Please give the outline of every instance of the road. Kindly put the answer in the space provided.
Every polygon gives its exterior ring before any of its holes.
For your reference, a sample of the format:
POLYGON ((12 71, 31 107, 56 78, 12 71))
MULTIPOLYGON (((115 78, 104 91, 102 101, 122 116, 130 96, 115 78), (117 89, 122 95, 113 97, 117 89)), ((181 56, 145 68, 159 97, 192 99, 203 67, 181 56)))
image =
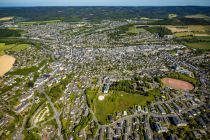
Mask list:
POLYGON ((64 139, 63 136, 61 132, 62 127, 60 119, 60 114, 54 106, 54 105, 51 100, 50 98, 45 92, 43 87, 41 87, 40 89, 39 87, 39 92, 44 94, 50 104, 51 108, 52 108, 54 113, 54 117, 56 121, 58 128, 58 135, 60 138, 60 140, 63 140, 64 139))

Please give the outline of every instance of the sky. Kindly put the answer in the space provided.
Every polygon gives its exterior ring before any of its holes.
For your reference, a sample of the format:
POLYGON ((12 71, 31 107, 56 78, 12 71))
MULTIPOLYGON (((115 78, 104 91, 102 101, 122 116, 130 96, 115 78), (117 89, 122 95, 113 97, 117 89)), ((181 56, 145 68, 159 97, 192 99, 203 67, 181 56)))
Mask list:
POLYGON ((188 5, 193 6, 210 6, 210 0, 0 0, 0 5, 1 7, 8 6, 184 6, 188 5))

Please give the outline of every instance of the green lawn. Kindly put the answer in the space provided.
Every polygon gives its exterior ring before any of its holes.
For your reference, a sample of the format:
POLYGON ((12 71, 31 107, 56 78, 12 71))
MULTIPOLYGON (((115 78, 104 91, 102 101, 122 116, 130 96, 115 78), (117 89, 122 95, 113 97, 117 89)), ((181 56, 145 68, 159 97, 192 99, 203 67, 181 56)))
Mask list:
POLYGON ((197 43, 186 43, 187 46, 197 49, 206 50, 210 50, 210 42, 199 42, 197 43))
POLYGON ((131 27, 130 26, 127 32, 127 33, 138 34, 146 31, 144 30, 146 29, 140 28, 138 28, 134 26, 131 27))
POLYGON ((150 102, 154 100, 154 97, 151 93, 149 96, 145 96, 138 94, 134 94, 128 93, 121 91, 110 91, 103 101, 99 101, 98 98, 98 96, 102 94, 99 89, 88 89, 86 92, 87 97, 89 105, 90 105, 94 112, 96 116, 100 123, 104 124, 107 123, 106 118, 107 120, 107 115, 112 114, 116 113, 114 112, 122 111, 134 106, 135 105, 140 105, 145 106, 149 100, 149 102, 150 102))

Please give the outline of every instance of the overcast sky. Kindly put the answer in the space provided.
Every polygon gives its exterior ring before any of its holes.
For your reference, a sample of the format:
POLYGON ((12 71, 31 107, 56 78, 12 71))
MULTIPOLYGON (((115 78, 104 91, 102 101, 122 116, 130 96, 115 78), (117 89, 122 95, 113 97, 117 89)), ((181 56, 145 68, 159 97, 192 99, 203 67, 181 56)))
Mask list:
POLYGON ((182 6, 186 5, 201 6, 210 6, 210 0, 0 0, 0 6, 182 6))

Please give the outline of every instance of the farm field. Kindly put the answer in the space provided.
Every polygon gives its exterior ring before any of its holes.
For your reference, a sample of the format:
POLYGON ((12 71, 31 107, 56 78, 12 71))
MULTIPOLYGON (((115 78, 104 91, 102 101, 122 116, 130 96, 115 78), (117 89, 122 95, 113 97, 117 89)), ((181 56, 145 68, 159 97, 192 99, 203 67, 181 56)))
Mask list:
POLYGON ((210 17, 202 14, 196 14, 194 15, 189 15, 185 16, 186 18, 199 19, 208 19, 210 17))
POLYGON ((28 44, 11 44, 7 45, 4 43, 0 43, 0 55, 2 55, 6 52, 3 51, 6 51, 19 52, 26 49, 32 45, 28 44))
POLYGON ((177 16, 177 14, 168 14, 168 18, 170 19, 178 17, 177 16))
POLYGON ((197 49, 206 50, 210 50, 210 42, 199 42, 197 43, 186 43, 187 46, 197 49))
POLYGON ((8 21, 13 19, 15 17, 2 17, 1 19, 0 17, 0 21, 8 21))
POLYGON ((130 26, 127 32, 128 33, 138 34, 146 31, 144 30, 146 29, 135 27, 137 26, 132 26, 131 28, 130 26))
POLYGON ((154 100, 154 96, 153 95, 145 96, 137 94, 129 94, 125 92, 121 91, 111 91, 106 95, 104 100, 103 101, 99 101, 98 98, 98 96, 102 95, 98 89, 90 90, 90 89, 86 91, 86 94, 88 101, 89 104, 93 110, 96 116, 100 123, 104 124, 107 123, 107 116, 110 114, 115 114, 115 112, 117 112, 122 111, 134 106, 135 105, 139 105, 144 106, 148 103, 146 102, 150 102, 154 100))
POLYGON ((15 58, 11 56, 7 55, 2 55, 4 56, 0 56, 0 67, 1 65, 0 72, 0 77, 1 77, 10 70, 15 62, 15 58))
POLYGON ((179 26, 167 25, 166 27, 172 31, 173 33, 180 32, 185 32, 189 31, 194 32, 208 32, 208 31, 210 28, 210 26, 200 25, 193 25, 183 26, 179 26))
POLYGON ((59 22, 62 20, 48 20, 46 21, 29 21, 23 22, 19 22, 19 24, 23 25, 27 25, 40 24, 46 24, 59 22))
POLYGON ((174 89, 188 91, 193 89, 194 88, 192 84, 185 81, 175 79, 171 78, 164 78, 160 80, 164 83, 163 84, 169 87, 174 89))

